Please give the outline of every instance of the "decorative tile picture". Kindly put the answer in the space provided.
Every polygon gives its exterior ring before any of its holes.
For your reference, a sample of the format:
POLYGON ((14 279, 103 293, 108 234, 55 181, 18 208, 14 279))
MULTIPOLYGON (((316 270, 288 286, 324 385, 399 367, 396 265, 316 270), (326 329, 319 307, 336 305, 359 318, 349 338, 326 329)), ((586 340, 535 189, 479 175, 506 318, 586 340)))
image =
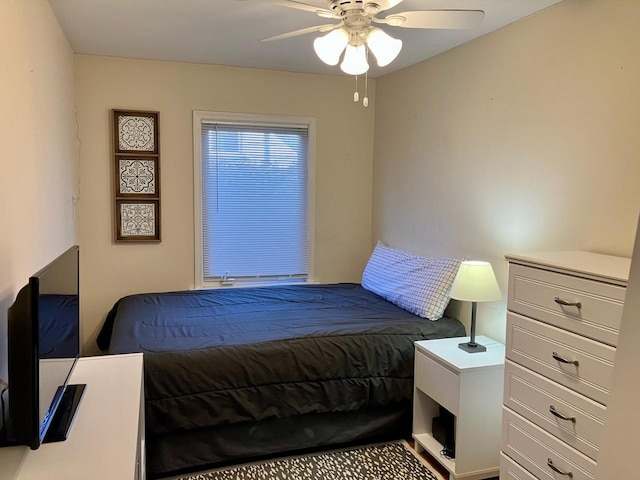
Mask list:
POLYGON ((130 195, 148 195, 155 196, 158 190, 157 175, 157 159, 133 158, 118 158, 118 176, 117 180, 118 196, 130 195))
POLYGON ((115 242, 160 242, 160 179, 159 146, 159 113, 129 110, 113 110, 114 166, 114 190, 115 242))
POLYGON ((114 111, 115 149, 115 153, 128 153, 133 152, 158 154, 158 116, 157 112, 114 111))
POLYGON ((118 240, 140 241, 159 240, 159 201, 136 201, 118 200, 117 203, 118 240))

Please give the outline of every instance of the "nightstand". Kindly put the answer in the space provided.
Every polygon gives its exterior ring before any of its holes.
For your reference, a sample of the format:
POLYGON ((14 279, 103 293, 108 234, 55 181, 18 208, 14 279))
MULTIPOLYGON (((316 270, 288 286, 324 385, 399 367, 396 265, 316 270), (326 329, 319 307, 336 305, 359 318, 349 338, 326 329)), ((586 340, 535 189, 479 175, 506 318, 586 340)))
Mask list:
POLYGON ((498 476, 500 463, 501 413, 505 346, 485 336, 478 336, 475 341, 487 347, 486 352, 470 353, 458 348, 458 344, 469 341, 469 337, 464 337, 419 341, 415 342, 414 396, 413 411, 413 436, 418 453, 427 450, 450 474, 450 479, 478 480, 498 476), (455 456, 450 458, 442 453, 444 445, 434 438, 433 419, 441 416, 441 406, 453 416, 453 425, 448 437, 452 434, 455 442, 455 456))

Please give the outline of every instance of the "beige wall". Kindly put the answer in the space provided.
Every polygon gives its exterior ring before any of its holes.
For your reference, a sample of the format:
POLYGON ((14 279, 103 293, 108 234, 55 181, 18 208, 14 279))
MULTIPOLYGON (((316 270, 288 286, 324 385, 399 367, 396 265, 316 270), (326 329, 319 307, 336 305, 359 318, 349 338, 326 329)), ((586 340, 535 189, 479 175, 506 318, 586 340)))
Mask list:
MULTIPOLYGON (((378 79, 374 145, 373 240, 382 239, 390 244, 426 254, 464 256, 492 261, 503 291, 506 295, 507 268, 503 255, 512 252, 580 249, 631 257, 640 201, 640 110, 638 30, 640 23, 640 3, 635 0, 566 0, 554 7, 420 64, 378 79)), ((478 306, 479 332, 504 340, 505 301, 478 306)))
POLYGON ((317 118, 317 133, 315 223, 315 278, 320 282, 358 281, 370 252, 373 128, 375 101, 375 82, 370 84, 371 104, 368 109, 352 102, 353 81, 341 76, 305 75, 261 70, 179 63, 146 61, 76 55, 76 97, 81 148, 80 242, 82 253, 81 279, 83 320, 87 353, 95 352, 93 340, 109 309, 118 298, 131 293, 194 288, 194 246, 192 110, 310 116, 317 118), (158 244, 114 244, 112 226, 112 153, 109 113, 112 108, 151 110, 160 111, 162 219, 162 242, 158 244))
POLYGON ((0 0, 0 57, 3 63, 0 78, 0 141, 2 145, 0 187, 0 378, 6 378, 5 362, 6 350, 5 334, 7 309, 30 276, 77 241, 72 199, 77 189, 77 167, 76 126, 74 116, 73 54, 46 1, 0 0))
MULTIPOLYGON (((75 139, 73 61, 73 54, 46 0, 0 0, 0 57, 3 61, 0 76, 0 142, 2 146, 0 184, 0 378, 7 379, 6 357, 7 353, 6 336, 7 308, 12 304, 19 289, 27 283, 28 277, 76 242, 76 231, 72 203, 77 187, 77 151, 75 139)), ((0 479, 11 478, 26 451, 26 448, 2 449, 0 479)))

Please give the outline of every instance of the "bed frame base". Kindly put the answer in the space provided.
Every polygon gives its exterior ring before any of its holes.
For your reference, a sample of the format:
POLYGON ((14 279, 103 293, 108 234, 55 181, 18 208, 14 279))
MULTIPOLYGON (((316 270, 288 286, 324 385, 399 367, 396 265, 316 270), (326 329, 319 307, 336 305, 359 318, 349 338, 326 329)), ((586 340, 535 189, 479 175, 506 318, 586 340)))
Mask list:
POLYGON ((147 473, 149 478, 157 478, 199 471, 235 464, 333 447, 337 448, 350 444, 367 443, 392 439, 409 438, 411 430, 411 409, 409 401, 391 407, 325 414, 309 414, 301 416, 224 426, 147 438, 147 473))

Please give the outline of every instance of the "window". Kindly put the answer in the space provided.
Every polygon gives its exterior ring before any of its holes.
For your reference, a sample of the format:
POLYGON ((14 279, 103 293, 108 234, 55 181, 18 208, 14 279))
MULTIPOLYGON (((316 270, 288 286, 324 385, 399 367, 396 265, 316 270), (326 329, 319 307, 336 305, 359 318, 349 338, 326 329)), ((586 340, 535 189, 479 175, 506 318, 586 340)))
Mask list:
POLYGON ((194 112, 195 197, 196 231, 196 287, 304 282, 312 278, 311 237, 313 218, 313 153, 315 149, 315 123, 313 118, 267 116, 204 112, 194 112))

